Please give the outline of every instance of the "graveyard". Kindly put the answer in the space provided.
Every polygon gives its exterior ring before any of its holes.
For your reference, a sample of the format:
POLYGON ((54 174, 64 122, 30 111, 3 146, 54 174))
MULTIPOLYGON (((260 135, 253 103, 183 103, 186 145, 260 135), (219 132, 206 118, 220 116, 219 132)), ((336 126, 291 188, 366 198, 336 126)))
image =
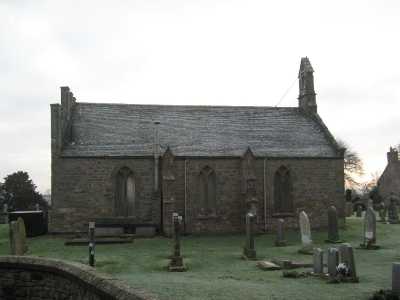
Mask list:
MULTIPOLYGON (((181 252, 187 272, 168 272, 168 266, 173 249, 173 239, 161 237, 147 238, 137 238, 131 244, 96 245, 95 267, 97 271, 122 279, 131 286, 146 289, 161 299, 326 299, 368 299, 377 290, 391 288, 392 263, 399 259, 400 240, 396 237, 400 235, 400 225, 377 223, 377 242, 381 248, 377 250, 365 250, 358 247, 363 241, 363 218, 351 217, 346 219, 346 228, 340 231, 340 238, 353 246, 359 283, 351 283, 329 284, 327 280, 311 276, 300 278, 284 278, 281 271, 265 271, 256 267, 257 261, 268 260, 279 258, 299 262, 312 263, 313 256, 298 253, 301 243, 299 231, 285 231, 286 247, 275 247, 275 234, 260 234, 255 236, 254 242, 257 258, 253 260, 245 260, 241 258, 246 239, 245 234, 185 236, 180 238, 181 252)), ((55 258, 88 264, 88 246, 64 246, 65 237, 46 235, 28 239, 28 255, 55 258)), ((327 230, 312 231, 313 246, 325 250, 340 245, 327 243, 327 230)), ((0 225, 0 255, 8 255, 10 250, 8 225, 0 225)), ((295 270, 299 272, 312 271, 311 267, 295 270)))

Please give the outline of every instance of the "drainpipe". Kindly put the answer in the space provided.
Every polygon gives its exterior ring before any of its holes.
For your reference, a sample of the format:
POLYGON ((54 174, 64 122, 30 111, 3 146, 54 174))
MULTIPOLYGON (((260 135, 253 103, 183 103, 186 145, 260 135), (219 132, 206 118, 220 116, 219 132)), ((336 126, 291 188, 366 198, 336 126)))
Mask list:
POLYGON ((266 180, 266 158, 264 158, 263 165, 263 183, 264 201, 264 230, 266 233, 267 229, 267 206, 266 208, 267 201, 267 197, 266 180))
POLYGON ((186 234, 187 216, 187 159, 185 159, 184 162, 184 231, 186 234))
POLYGON ((154 190, 156 193, 159 189, 159 154, 160 150, 159 137, 159 126, 160 122, 156 121, 154 123, 155 132, 154 135, 154 190))

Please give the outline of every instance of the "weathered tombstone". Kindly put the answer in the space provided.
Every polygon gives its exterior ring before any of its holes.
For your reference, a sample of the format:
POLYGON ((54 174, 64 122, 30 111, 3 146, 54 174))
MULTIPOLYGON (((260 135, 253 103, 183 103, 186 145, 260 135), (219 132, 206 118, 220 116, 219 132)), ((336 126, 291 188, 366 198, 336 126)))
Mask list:
POLYGON ((243 258, 248 259, 256 259, 256 252, 254 242, 254 237, 253 226, 255 218, 255 215, 251 213, 247 213, 246 216, 246 238, 245 245, 243 249, 243 258))
POLYGON ((336 208, 334 206, 330 206, 328 210, 328 238, 325 242, 334 243, 340 243, 338 223, 338 217, 336 208))
POLYGON ((353 214, 353 204, 350 202, 346 202, 345 206, 346 212, 346 217, 351 217, 353 214))
POLYGON ((27 241, 27 237, 25 224, 24 220, 20 217, 17 218, 18 229, 20 237, 22 252, 23 252, 22 254, 26 253, 28 250, 27 241))
POLYGON ((26 232, 24 222, 22 218, 18 218, 17 221, 14 221, 10 222, 9 227, 9 234, 10 246, 11 254, 14 255, 22 255, 27 252, 28 249, 26 241, 26 232))
POLYGON ((300 230, 301 234, 302 248, 297 252, 304 254, 309 254, 309 255, 313 254, 313 243, 311 237, 311 231, 309 219, 307 215, 304 211, 301 211, 299 215, 300 230))
POLYGON ((398 207, 397 209, 396 201, 392 199, 391 200, 388 209, 388 222, 391 224, 398 224, 399 222, 398 207))
POLYGON ((338 249, 334 248, 329 248, 328 251, 328 264, 327 262, 328 268, 328 272, 329 276, 333 278, 334 277, 337 275, 337 267, 339 263, 339 253, 338 249))
POLYGON ((345 244, 340 245, 339 249, 340 255, 340 261, 345 264, 349 271, 347 275, 348 279, 349 279, 354 282, 358 282, 358 278, 357 275, 353 249, 351 245, 347 243, 343 243, 345 244))
POLYGON ((363 238, 364 240, 363 244, 360 245, 361 248, 368 249, 377 249, 380 247, 375 244, 376 242, 376 216, 374 211, 372 207, 368 207, 365 214, 364 219, 364 234, 363 238))
POLYGON ((372 208, 373 210, 373 199, 369 198, 367 201, 367 208, 372 208))
POLYGON ((393 263, 392 266, 392 291, 394 295, 400 296, 400 263, 393 263))
POLYGON ((179 272, 186 271, 186 267, 184 266, 183 259, 181 255, 180 246, 180 229, 182 221, 182 217, 181 215, 180 217, 178 213, 173 213, 172 217, 173 219, 174 244, 173 251, 168 268, 169 271, 175 272, 179 272))
POLYGON ((361 205, 357 205, 356 208, 356 217, 362 217, 362 211, 363 209, 361 205))
POLYGON ((324 269, 323 260, 323 252, 320 248, 316 248, 314 249, 313 258, 313 273, 316 274, 323 274, 324 269))
POLYGON ((346 189, 346 194, 345 198, 346 202, 352 202, 352 190, 348 189, 346 189))
POLYGON ((286 242, 284 234, 284 219, 279 218, 277 221, 277 232, 275 244, 278 247, 286 246, 287 243, 286 242))
POLYGON ((89 265, 92 267, 96 266, 95 265, 95 222, 89 222, 89 265))
POLYGON ((352 190, 348 189, 346 190, 345 199, 345 203, 346 217, 351 217, 353 213, 352 196, 352 190))
POLYGON ((8 206, 5 202, 3 205, 3 220, 4 224, 8 224, 9 222, 8 210, 8 206))
POLYGON ((379 222, 387 223, 386 222, 386 218, 387 208, 384 202, 383 201, 381 202, 380 203, 378 207, 379 210, 378 211, 380 219, 379 222))

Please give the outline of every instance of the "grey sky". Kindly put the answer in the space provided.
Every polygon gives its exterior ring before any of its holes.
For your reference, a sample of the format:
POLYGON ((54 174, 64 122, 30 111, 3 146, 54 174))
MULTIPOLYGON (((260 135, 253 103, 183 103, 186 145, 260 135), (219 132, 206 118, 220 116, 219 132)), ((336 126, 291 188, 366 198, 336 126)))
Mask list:
MULTIPOLYGON (((93 102, 153 103, 163 104, 276 105, 283 94, 296 78, 301 56, 308 56, 314 68, 318 111, 334 135, 350 144, 363 157, 367 175, 376 171, 381 172, 386 164, 386 153, 390 145, 400 143, 400 44, 399 40, 400 18, 400 1, 229 1, 225 0, 201 1, 15 1, 1 0, 0 5, 0 138, 0 178, 18 170, 27 170, 42 192, 50 188, 50 103, 59 102, 59 86, 69 85, 78 101, 93 102)), ((297 82, 282 102, 281 106, 297 106, 297 82)))

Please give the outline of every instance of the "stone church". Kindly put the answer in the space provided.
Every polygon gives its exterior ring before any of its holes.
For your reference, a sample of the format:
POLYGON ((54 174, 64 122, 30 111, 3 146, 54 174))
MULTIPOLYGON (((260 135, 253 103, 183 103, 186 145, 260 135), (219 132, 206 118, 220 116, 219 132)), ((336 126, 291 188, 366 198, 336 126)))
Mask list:
POLYGON ((275 226, 277 218, 284 218, 289 226, 298 227, 298 211, 304 210, 308 213, 313 227, 326 226, 326 210, 331 205, 335 205, 342 221, 344 217, 344 149, 340 148, 318 114, 312 67, 308 58, 302 58, 298 75, 299 81, 298 107, 199 106, 151 105, 92 103, 78 102, 68 87, 61 87, 61 104, 51 104, 51 114, 52 192, 53 204, 50 214, 50 232, 85 232, 89 221, 106 222, 127 227, 134 232, 138 226, 154 226, 159 233, 170 234, 172 215, 175 211, 183 216, 185 233, 240 232, 244 230, 246 211, 256 212, 258 231, 267 231, 275 226))
POLYGON ((391 195, 393 193, 395 197, 400 198, 400 164, 399 155, 398 151, 394 148, 390 147, 390 149, 387 154, 387 158, 388 162, 386 167, 384 171, 380 177, 378 181, 378 188, 379 194, 384 200, 388 199, 391 195))

